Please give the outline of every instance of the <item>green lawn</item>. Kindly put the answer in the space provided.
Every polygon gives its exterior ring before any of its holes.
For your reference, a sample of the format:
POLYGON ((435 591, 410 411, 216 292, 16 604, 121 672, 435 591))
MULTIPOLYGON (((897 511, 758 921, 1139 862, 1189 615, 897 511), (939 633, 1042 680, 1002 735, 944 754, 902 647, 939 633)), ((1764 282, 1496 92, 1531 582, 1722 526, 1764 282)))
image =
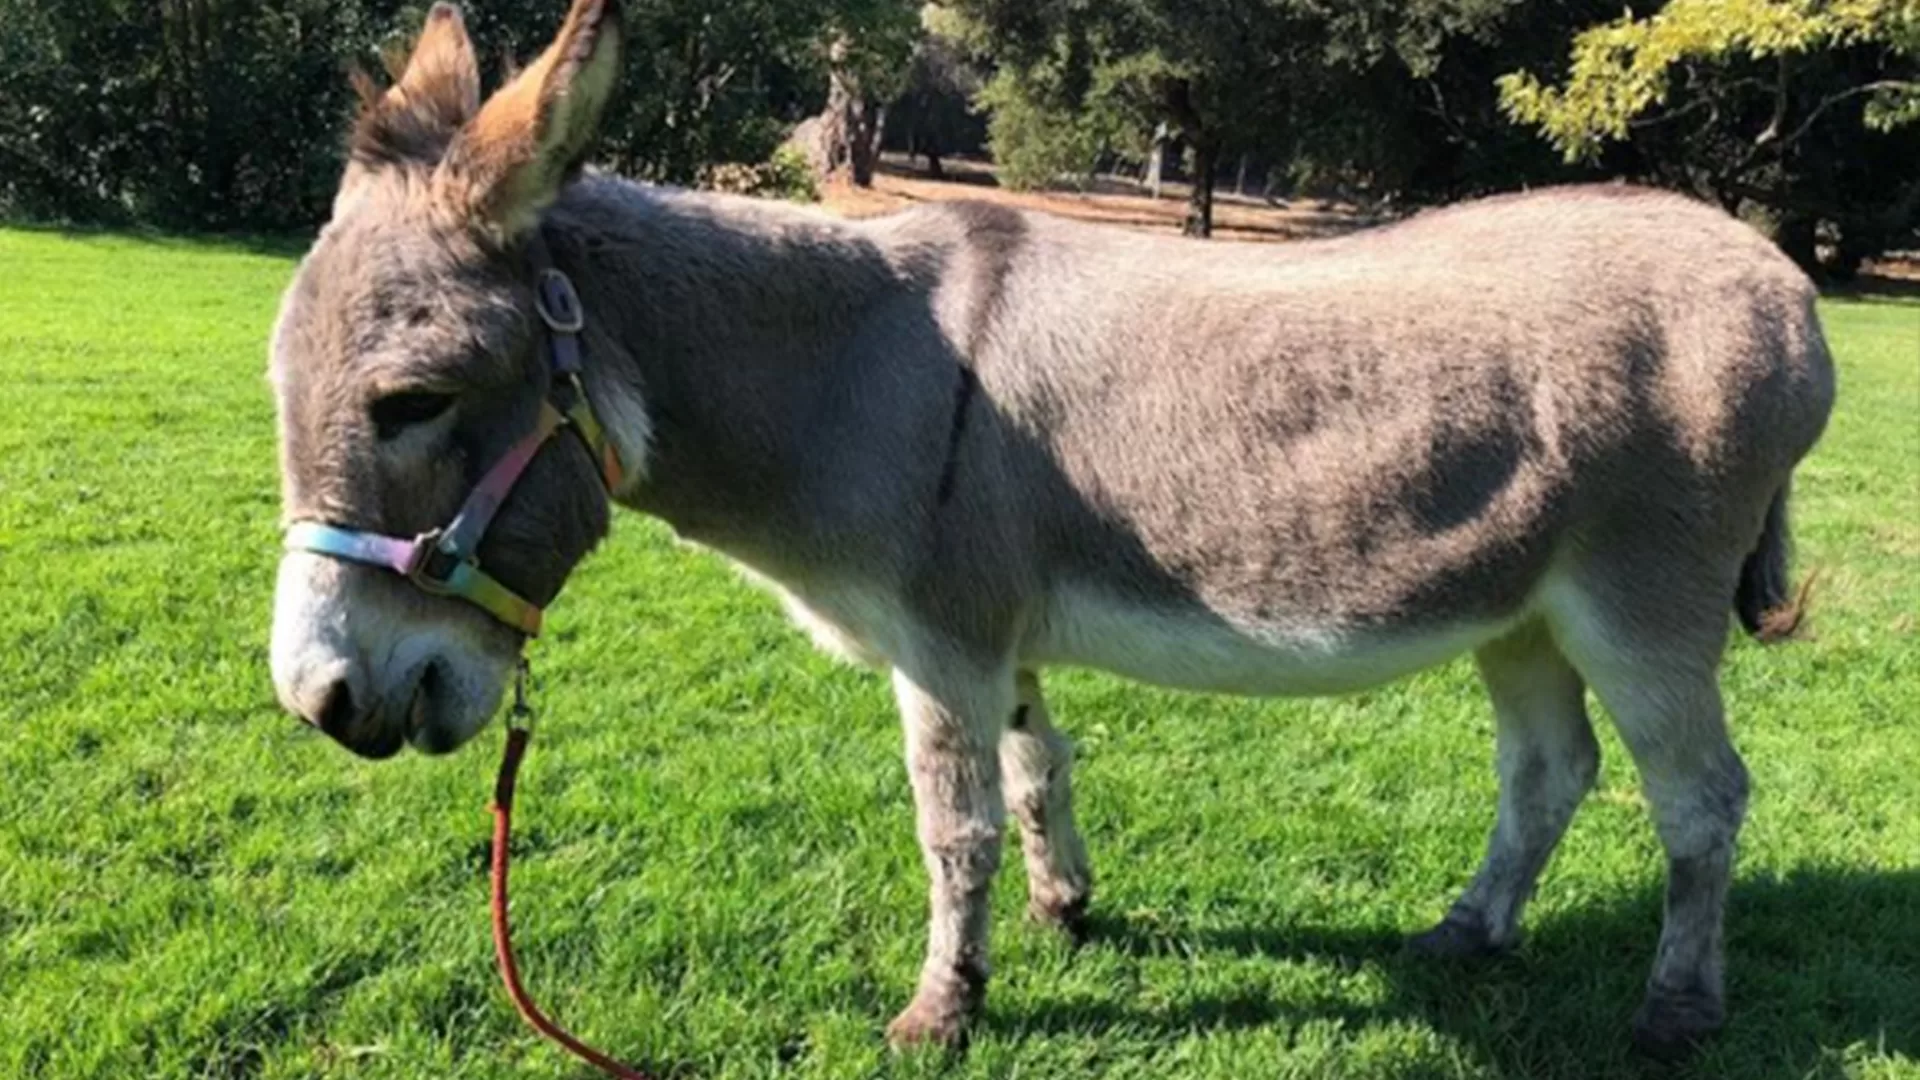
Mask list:
MULTIPOLYGON (((661 527, 630 516, 572 584, 535 655, 545 724, 524 778, 517 899, 523 964, 546 1005, 586 1037, 680 1077, 1606 1077, 1661 1074, 1628 1057, 1626 1031, 1657 936, 1660 859, 1625 754, 1607 729, 1605 774, 1543 882, 1520 953, 1482 966, 1442 966, 1401 956, 1396 939, 1436 918, 1475 868, 1494 805, 1490 715, 1463 662, 1374 693, 1330 701, 1260 702, 1173 695, 1078 673, 1053 677, 1054 709, 1082 746, 1081 814, 1097 866, 1098 939, 1077 952, 1024 924, 1017 857, 996 894, 996 979, 982 1031, 964 1059, 888 1055, 880 1029, 908 997, 922 945, 924 890, 895 722, 883 679, 832 665, 717 558, 678 547, 661 527)), ((522 1028, 496 986, 485 919, 485 807, 497 740, 450 759, 362 764, 278 712, 264 661, 277 534, 277 479, 264 341, 291 264, 284 254, 193 243, 0 231, 0 1033, 0 1077, 584 1077, 522 1028)), ((1835 300, 1824 310, 1842 370, 1840 406, 1825 442, 1797 479, 1800 565, 1822 571, 1812 641, 1732 650, 1724 683, 1756 787, 1728 923, 1732 1027, 1683 1077, 1920 1077, 1920 303, 1835 300)))

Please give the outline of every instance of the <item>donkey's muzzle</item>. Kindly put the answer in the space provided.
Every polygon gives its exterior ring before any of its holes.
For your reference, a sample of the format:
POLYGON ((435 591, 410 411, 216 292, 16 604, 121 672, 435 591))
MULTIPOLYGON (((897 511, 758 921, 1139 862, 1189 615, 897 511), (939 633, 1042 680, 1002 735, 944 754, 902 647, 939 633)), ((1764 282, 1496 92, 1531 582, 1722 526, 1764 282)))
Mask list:
POLYGON ((323 684, 308 702, 301 702, 298 712, 303 719, 358 756, 371 760, 384 760, 397 754, 405 744, 405 730, 400 726, 381 722, 362 695, 356 695, 349 679, 339 678, 323 684))

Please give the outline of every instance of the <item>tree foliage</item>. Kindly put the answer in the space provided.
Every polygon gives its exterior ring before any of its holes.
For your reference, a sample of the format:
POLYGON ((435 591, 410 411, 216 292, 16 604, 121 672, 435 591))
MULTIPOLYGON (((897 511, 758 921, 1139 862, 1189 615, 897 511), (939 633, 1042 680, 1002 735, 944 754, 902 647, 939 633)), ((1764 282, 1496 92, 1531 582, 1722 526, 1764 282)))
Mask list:
POLYGON ((986 144, 986 122, 976 101, 987 83, 987 76, 972 59, 949 12, 933 3, 922 9, 922 37, 915 43, 904 86, 889 108, 888 148, 925 156, 931 175, 943 176, 942 159, 948 154, 980 148, 986 144))
POLYGON ((830 167, 844 166, 853 183, 864 188, 872 185, 885 132, 888 104, 906 88, 915 42, 921 37, 919 0, 841 0, 849 7, 848 16, 832 25, 827 57, 829 77, 826 111, 820 119, 831 145, 827 148, 830 167))
MULTIPOLYGON (((1195 149, 1197 175, 1210 178, 1222 144, 1255 136, 1248 126, 1276 117, 1288 87, 1288 56, 1302 46, 1302 35, 1288 32, 1295 13, 1291 0, 1251 0, 1241 3, 1200 0, 1113 0, 1104 4, 1072 0, 957 0, 955 6, 971 24, 971 33, 1001 69, 985 101, 995 109, 994 142, 997 156, 1019 158, 1029 136, 1040 136, 1040 143, 1026 150, 1018 175, 1032 181, 1046 166, 1065 165, 1109 136, 1115 120, 1133 119, 1135 128, 1168 124, 1195 149)), ((1211 183, 1196 184, 1188 231, 1203 235, 1210 227, 1211 183)))
MULTIPOLYGON (((1608 141, 1629 139, 1633 122, 1666 105, 1676 94, 1711 93, 1710 80, 1698 77, 1702 69, 1733 69, 1745 61, 1773 60, 1785 68, 1833 53, 1876 46, 1911 63, 1920 59, 1920 4, 1902 0, 1676 0, 1644 20, 1628 16, 1579 34, 1572 47, 1572 72, 1564 89, 1552 88, 1525 72, 1506 76, 1501 83, 1509 111, 1520 121, 1537 125, 1570 159, 1594 156, 1608 141)), ((1776 109, 1761 136, 1769 145, 1787 142, 1847 99, 1864 97, 1863 123, 1882 132, 1920 117, 1920 78, 1880 77, 1824 95, 1795 117, 1791 93, 1776 98, 1776 109)))
POLYGON ((1823 261, 1816 242, 1826 240, 1825 268, 1846 275, 1867 255, 1920 238, 1920 53, 1920 4, 1910 0, 1673 0, 1648 18, 1625 17, 1590 28, 1573 41, 1569 77, 1558 87, 1524 72, 1508 75, 1501 83, 1505 107, 1517 121, 1534 126, 1571 161, 1607 160, 1628 173, 1695 190, 1733 209, 1754 209, 1768 216, 1784 249, 1815 270, 1823 261))
POLYGON ((1574 31, 1616 7, 1597 0, 1532 5, 1516 0, 1110 0, 952 0, 970 26, 970 39, 1001 71, 985 101, 995 108, 996 157, 1076 158, 1092 143, 1145 145, 1162 124, 1189 147, 1194 158, 1190 231, 1204 233, 1212 173, 1235 155, 1251 155, 1295 179, 1325 181, 1376 197, 1455 197, 1531 179, 1556 178, 1573 172, 1512 131, 1499 110, 1494 76, 1517 67, 1552 70, 1574 31), (1001 112, 1016 108, 1019 122, 1002 124, 1001 112), (1035 150, 1023 146, 1029 135, 1050 144, 1035 150))
MULTIPOLYGON (((601 153, 620 172, 667 182, 749 185, 790 172, 764 164, 797 120, 817 114, 840 116, 843 148, 878 148, 891 113, 905 146, 934 155, 980 136, 966 99, 987 112, 989 142, 1009 184, 1039 186, 1147 155, 1163 132, 1192 154, 1190 230, 1207 231, 1213 176, 1237 160, 1292 186, 1381 201, 1429 202, 1566 179, 1619 175, 1692 190, 1769 221, 1795 258, 1844 270, 1876 251, 1920 240, 1920 3, 1915 0, 1672 0, 1622 18, 1617 0, 945 0, 626 0, 626 89, 608 114, 601 153)), ((425 15, 427 0, 0 0, 0 214, 201 228, 275 229, 310 226, 324 217, 338 174, 342 133, 354 106, 345 72, 402 49, 425 15)), ((469 0, 467 21, 482 55, 496 67, 541 48, 561 14, 561 1, 469 0)))
MULTIPOLYGON (((375 68, 423 23, 425 0, 0 0, 0 214, 91 221, 141 221, 186 228, 273 229, 308 227, 324 218, 339 171, 343 131, 354 107, 347 76, 352 67, 375 68)), ((819 109, 827 88, 826 47, 834 34, 870 43, 875 19, 895 28, 901 0, 626 0, 626 83, 604 124, 603 154, 612 166, 637 176, 680 183, 697 182, 721 162, 764 163, 794 120, 819 109)), ((469 0, 467 22, 482 57, 501 69, 509 57, 530 58, 550 37, 564 4, 469 0)))
POLYGON ((1066 179, 1073 183, 1090 177, 1104 157, 1114 152, 1144 154, 1142 132, 1152 130, 1152 109, 1143 106, 1124 65, 1102 65, 1089 74, 1090 85, 1076 95, 1059 83, 1068 75, 1061 65, 1041 63, 1025 67, 1003 66, 981 89, 976 100, 988 114, 988 143, 1002 183, 1019 190, 1039 189, 1066 179))

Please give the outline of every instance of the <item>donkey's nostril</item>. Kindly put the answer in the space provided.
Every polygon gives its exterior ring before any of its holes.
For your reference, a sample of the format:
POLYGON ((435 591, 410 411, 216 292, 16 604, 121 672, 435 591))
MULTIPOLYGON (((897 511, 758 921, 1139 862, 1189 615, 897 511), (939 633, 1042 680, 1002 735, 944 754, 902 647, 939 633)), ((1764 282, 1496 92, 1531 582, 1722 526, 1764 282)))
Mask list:
POLYGON ((338 741, 347 735, 356 715, 352 692, 346 679, 334 681, 328 688, 318 715, 310 718, 319 729, 338 741))

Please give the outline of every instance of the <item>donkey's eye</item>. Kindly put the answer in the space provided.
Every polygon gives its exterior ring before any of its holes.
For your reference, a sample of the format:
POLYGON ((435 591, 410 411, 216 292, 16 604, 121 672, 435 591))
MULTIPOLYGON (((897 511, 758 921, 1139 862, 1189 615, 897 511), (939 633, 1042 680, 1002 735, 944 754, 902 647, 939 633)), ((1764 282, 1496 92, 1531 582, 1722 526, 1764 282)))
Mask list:
POLYGON ((454 395, 429 392, 401 392, 382 397, 373 402, 370 413, 382 440, 395 438, 407 428, 433 420, 451 408, 455 400, 454 395))

